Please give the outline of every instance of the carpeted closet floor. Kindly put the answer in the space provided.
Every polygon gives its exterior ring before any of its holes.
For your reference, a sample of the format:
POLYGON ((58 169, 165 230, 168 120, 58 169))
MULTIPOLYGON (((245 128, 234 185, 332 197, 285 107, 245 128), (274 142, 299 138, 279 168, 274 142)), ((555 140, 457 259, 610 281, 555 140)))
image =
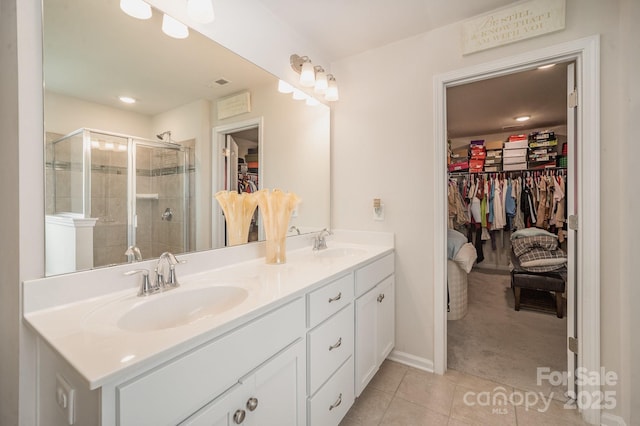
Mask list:
POLYGON ((463 319, 448 322, 448 368, 512 386, 518 389, 540 392, 559 400, 564 400, 564 386, 552 386, 546 379, 537 384, 537 367, 547 367, 551 371, 566 372, 566 316, 561 319, 556 316, 555 312, 541 312, 521 307, 520 311, 514 311, 514 297, 510 285, 510 278, 508 274, 491 274, 474 270, 468 275, 468 313, 463 319))

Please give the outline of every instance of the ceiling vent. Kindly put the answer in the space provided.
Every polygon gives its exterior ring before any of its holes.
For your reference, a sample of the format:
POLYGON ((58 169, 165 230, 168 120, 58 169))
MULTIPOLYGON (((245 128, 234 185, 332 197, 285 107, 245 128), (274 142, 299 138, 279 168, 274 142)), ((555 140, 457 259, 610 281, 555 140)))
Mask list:
POLYGON ((216 80, 212 80, 207 86, 212 88, 218 86, 223 86, 229 83, 230 83, 230 81, 224 78, 220 78, 216 80))

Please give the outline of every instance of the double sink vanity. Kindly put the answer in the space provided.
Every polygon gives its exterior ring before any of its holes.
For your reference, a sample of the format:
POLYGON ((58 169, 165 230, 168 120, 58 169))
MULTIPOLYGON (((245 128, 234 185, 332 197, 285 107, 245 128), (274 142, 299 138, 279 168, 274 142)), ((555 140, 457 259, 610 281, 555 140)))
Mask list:
POLYGON ((154 261, 150 261, 24 282, 24 318, 36 337, 39 424, 46 425, 270 425, 302 425, 337 426, 394 346, 394 257, 393 234, 336 231, 325 250, 312 250, 309 235, 289 238, 286 264, 265 265, 262 243, 177 256, 188 263, 174 265, 179 285, 171 290, 138 297, 141 277, 124 275, 135 269, 153 269, 154 261))

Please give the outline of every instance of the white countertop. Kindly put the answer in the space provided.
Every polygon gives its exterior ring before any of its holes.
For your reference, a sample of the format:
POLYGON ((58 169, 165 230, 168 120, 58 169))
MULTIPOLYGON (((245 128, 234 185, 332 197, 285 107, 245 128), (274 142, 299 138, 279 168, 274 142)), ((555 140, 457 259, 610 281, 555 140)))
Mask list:
MULTIPOLYGON (((136 297, 137 290, 130 288, 57 306, 26 312, 24 317, 28 325, 63 357, 86 381, 89 388, 94 389, 108 383, 115 383, 168 360, 177 355, 258 317, 276 307, 287 303, 347 272, 391 252, 394 245, 357 244, 329 241, 330 249, 350 247, 359 249, 349 256, 325 258, 318 256, 307 247, 287 252, 287 263, 279 265, 267 265, 263 257, 188 275, 180 275, 180 264, 176 270, 181 286, 168 292, 145 297, 136 297), (200 287, 226 285, 244 288, 248 294, 247 298, 236 306, 218 315, 202 318, 194 322, 177 327, 144 332, 123 330, 116 324, 119 314, 132 307, 180 292, 190 291, 200 287)), ((39 298, 38 289, 43 288, 43 280, 38 280, 32 287, 26 283, 28 298, 39 298)))

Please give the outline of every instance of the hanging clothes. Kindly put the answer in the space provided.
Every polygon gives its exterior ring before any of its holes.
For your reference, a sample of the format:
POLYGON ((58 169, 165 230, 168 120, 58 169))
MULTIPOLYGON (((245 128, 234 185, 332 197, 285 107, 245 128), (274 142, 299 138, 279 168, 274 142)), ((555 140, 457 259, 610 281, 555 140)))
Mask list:
POLYGON ((506 225, 506 215, 504 203, 505 201, 505 191, 506 189, 504 180, 496 179, 494 193, 494 216, 493 229, 498 230, 503 229, 506 225))

